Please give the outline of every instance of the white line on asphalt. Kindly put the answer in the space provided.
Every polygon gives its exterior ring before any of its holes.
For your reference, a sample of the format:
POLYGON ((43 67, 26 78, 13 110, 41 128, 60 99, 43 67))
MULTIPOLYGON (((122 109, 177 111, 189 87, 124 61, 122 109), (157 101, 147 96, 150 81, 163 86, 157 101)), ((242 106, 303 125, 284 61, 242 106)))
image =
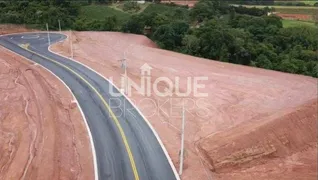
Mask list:
POLYGON ((22 39, 35 39, 39 38, 39 35, 30 35, 26 36, 21 36, 22 39))
MULTIPOLYGON (((65 56, 61 54, 56 53, 51 50, 51 49, 52 44, 48 49, 51 53, 58 55, 75 62, 82 65, 87 68, 94 72, 103 78, 117 89, 132 105, 142 117, 150 128, 158 141, 161 147, 164 152, 165 156, 166 156, 171 167, 177 180, 180 180, 180 178, 178 174, 170 156, 169 155, 158 134, 153 127, 149 121, 136 106, 126 95, 122 93, 116 85, 110 81, 105 77, 101 74, 90 67, 80 62, 65 56)), ((63 34, 68 38, 70 37, 66 34, 63 34)))
MULTIPOLYGON (((77 104, 81 114, 84 120, 85 125, 88 132, 89 137, 91 145, 91 148, 93 156, 94 174, 94 178, 95 180, 99 180, 98 173, 97 164, 96 153, 94 143, 92 136, 91 131, 88 125, 88 123, 80 105, 78 102, 78 101, 75 96, 70 89, 70 87, 66 85, 66 83, 51 71, 45 67, 39 64, 39 66, 43 68, 52 74, 62 82, 66 87, 72 95, 74 100, 75 100, 77 104)), ((22 57, 23 58, 30 62, 34 63, 34 61, 32 61, 17 53, 11 50, 6 48, 6 49, 15 54, 22 57)), ((0 37, 3 36, 5 36, 17 34, 22 34, 20 33, 12 33, 14 34, 10 34, 0 35, 0 37)), ((36 33, 34 32, 27 32, 30 33, 36 33)))
MULTIPOLYGON (((153 132, 159 143, 166 156, 171 167, 174 173, 177 180, 180 180, 180 178, 172 161, 172 159, 171 159, 158 134, 150 123, 136 106, 136 105, 132 103, 132 102, 127 96, 123 94, 125 97, 133 106, 144 119, 150 128, 153 132)), ((112 85, 120 92, 118 87, 102 75, 98 72, 94 70, 88 66, 78 61, 76 61, 72 59, 61 54, 58 54, 52 51, 51 48, 52 44, 48 49, 51 53, 61 56, 77 63, 82 65, 87 68, 96 73, 102 77, 108 82, 112 85)), ((91 132, 88 127, 89 133, 90 138, 92 147, 94 149, 93 153, 95 174, 95 180, 98 180, 98 173, 96 157, 96 153, 94 143, 92 139, 91 132)), ((24 32, 23 34, 27 34, 38 33, 44 34, 47 32, 24 32)), ((81 113, 85 121, 85 124, 88 126, 88 125, 84 115, 81 109, 80 107, 80 109, 81 113)), ((11 33, 13 34, 0 35, 0 37, 3 36, 19 34, 21 34, 23 33, 11 33)), ((64 34, 67 38, 69 38, 68 35, 64 34)), ((12 52, 16 54, 16 53, 12 51, 12 52)), ((56 32, 55 32, 55 33, 59 34, 56 32)))

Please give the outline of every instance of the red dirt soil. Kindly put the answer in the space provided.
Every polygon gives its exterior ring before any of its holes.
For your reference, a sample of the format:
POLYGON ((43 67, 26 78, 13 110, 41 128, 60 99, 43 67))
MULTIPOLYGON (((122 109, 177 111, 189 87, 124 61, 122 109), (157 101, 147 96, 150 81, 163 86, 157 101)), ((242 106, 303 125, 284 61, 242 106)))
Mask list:
MULTIPOLYGON (((126 50, 128 77, 136 82, 140 82, 140 67, 146 62, 152 67, 151 76, 152 83, 159 77, 167 77, 173 80, 176 76, 180 77, 181 92, 186 92, 186 77, 204 76, 209 77, 208 81, 201 81, 206 87, 198 91, 202 93, 208 93, 208 97, 203 98, 195 97, 191 94, 187 97, 186 106, 185 163, 182 178, 183 180, 223 179, 285 179, 316 179, 317 171, 316 133, 317 113, 317 78, 308 77, 231 64, 194 57, 155 48, 153 42, 144 36, 111 32, 72 32, 75 59, 91 67, 106 77, 115 77, 114 82, 118 87, 120 84, 119 77, 123 73, 118 60, 122 59, 126 50)), ((178 168, 178 157, 180 145, 181 107, 183 98, 173 97, 160 97, 153 93, 148 98, 134 91, 131 98, 152 124, 158 133, 172 158, 174 164, 178 168)), ((70 56, 70 41, 67 40, 53 46, 52 50, 70 56)), ((167 87, 166 83, 161 82, 160 87, 161 91, 167 87)))
MULTIPOLYGON (((80 179, 85 180, 94 178, 92 155, 88 136, 84 121, 78 108, 74 103, 72 95, 64 85, 54 76, 42 68, 27 61, 23 58, 10 52, 4 48, 0 47, 0 180, 17 179, 80 179)), ((14 32, 10 30, 5 32, 14 32)))
POLYGON ((302 20, 307 21, 312 19, 312 16, 311 15, 301 14, 289 14, 277 13, 274 15, 276 15, 284 19, 295 20, 302 20))
POLYGON ((27 32, 34 31, 35 31, 35 30, 27 28, 27 27, 21 25, 7 24, 0 24, 0 35, 11 33, 27 32))

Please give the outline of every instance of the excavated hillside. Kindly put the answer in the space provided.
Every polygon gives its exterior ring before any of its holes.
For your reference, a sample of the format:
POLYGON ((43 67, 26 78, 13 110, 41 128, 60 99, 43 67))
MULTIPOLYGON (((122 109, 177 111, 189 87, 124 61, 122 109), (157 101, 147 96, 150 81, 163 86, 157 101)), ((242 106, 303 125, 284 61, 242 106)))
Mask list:
POLYGON ((211 171, 219 173, 228 173, 234 170, 239 170, 246 169, 261 165, 265 165, 271 161, 281 160, 282 163, 273 165, 270 167, 265 168, 264 172, 275 167, 282 171, 268 173, 279 173, 289 179, 294 179, 299 176, 306 179, 316 179, 317 173, 303 173, 303 171, 311 172, 315 172, 317 167, 316 161, 317 157, 316 149, 317 147, 317 101, 313 100, 296 108, 288 109, 260 119, 250 123, 245 123, 227 130, 202 139, 199 143, 200 152, 206 158, 206 162, 210 168, 211 171), (302 160, 301 154, 310 152, 313 155, 302 160))
POLYGON ((65 86, 54 76, 39 66, 29 62, 25 59, 9 51, 0 46, 0 180, 19 179, 80 179, 85 180, 94 178, 92 155, 88 136, 84 121, 78 108, 71 94, 65 86))

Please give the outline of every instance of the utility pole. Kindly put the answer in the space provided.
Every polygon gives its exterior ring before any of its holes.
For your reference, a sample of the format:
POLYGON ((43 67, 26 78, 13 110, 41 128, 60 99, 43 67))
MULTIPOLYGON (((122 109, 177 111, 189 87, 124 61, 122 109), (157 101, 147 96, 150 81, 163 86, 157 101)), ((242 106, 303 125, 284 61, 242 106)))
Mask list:
POLYGON ((58 20, 59 28, 59 32, 61 32, 61 25, 60 20, 58 20))
POLYGON ((72 38, 72 30, 70 30, 70 43, 71 55, 71 59, 75 58, 74 57, 73 47, 72 38))
POLYGON ((126 62, 127 64, 126 59, 125 57, 124 71, 125 81, 125 92, 127 96, 128 94, 128 83, 127 70, 127 66, 126 62))
POLYGON ((183 170, 183 166, 184 150, 184 138, 185 122, 185 108, 183 103, 182 114, 182 125, 181 140, 180 158, 179 174, 180 175, 182 175, 183 170))
POLYGON ((46 23, 47 32, 49 47, 51 44, 50 39, 49 28, 48 23, 46 23))
POLYGON ((127 94, 128 94, 128 84, 127 69, 126 54, 126 50, 124 53, 124 58, 118 61, 121 61, 122 65, 121 63, 121 67, 124 69, 124 93, 127 94))

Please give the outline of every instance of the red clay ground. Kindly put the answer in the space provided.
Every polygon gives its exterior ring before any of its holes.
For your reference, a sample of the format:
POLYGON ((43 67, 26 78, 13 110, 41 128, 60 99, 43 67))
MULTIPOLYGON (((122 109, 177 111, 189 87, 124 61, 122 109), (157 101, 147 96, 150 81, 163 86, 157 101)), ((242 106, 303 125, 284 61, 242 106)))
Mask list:
POLYGON ((26 28, 26 27, 20 25, 6 24, 0 24, 0 35, 11 33, 26 32, 34 31, 34 30, 26 28))
MULTIPOLYGON (((80 179, 85 180, 94 178, 92 156, 87 131, 83 119, 79 110, 74 104, 72 95, 62 83, 54 76, 39 66, 30 63, 23 58, 12 53, 0 46, 0 180, 23 179, 80 179)), ((12 32, 10 29, 5 32, 12 32)))
MULTIPOLYGON (((73 32, 73 40, 75 55, 75 59, 95 69, 106 77, 114 76, 115 84, 120 85, 119 78, 122 72, 118 60, 122 59, 126 50, 129 77, 136 82, 140 81, 140 67, 146 62, 153 68, 151 72, 151 80, 152 84, 156 78, 164 76, 174 80, 176 76, 180 77, 180 85, 182 93, 186 91, 186 77, 207 76, 209 81, 202 81, 206 87, 198 91, 208 93, 207 98, 199 98, 191 95, 187 97, 185 157, 185 164, 182 180, 225 179, 316 179, 317 155, 316 147, 317 143, 316 129, 317 117, 317 79, 309 77, 266 70, 208 60, 159 49, 148 39, 143 36, 110 32, 73 32)), ((152 93, 150 97, 145 97, 135 91, 131 97, 149 120, 161 137, 176 167, 178 168, 178 156, 180 144, 181 110, 181 99, 176 96, 170 97, 160 97, 152 93)), ((70 55, 69 47, 70 41, 65 42, 54 45, 53 50, 66 56, 70 55)), ((168 85, 161 81, 159 89, 163 91, 168 85)), ((177 91, 176 86, 173 91, 177 91)))
POLYGON ((276 15, 284 19, 295 20, 301 20, 308 21, 312 19, 312 16, 311 15, 301 14, 289 14, 277 13, 274 15, 276 15))

